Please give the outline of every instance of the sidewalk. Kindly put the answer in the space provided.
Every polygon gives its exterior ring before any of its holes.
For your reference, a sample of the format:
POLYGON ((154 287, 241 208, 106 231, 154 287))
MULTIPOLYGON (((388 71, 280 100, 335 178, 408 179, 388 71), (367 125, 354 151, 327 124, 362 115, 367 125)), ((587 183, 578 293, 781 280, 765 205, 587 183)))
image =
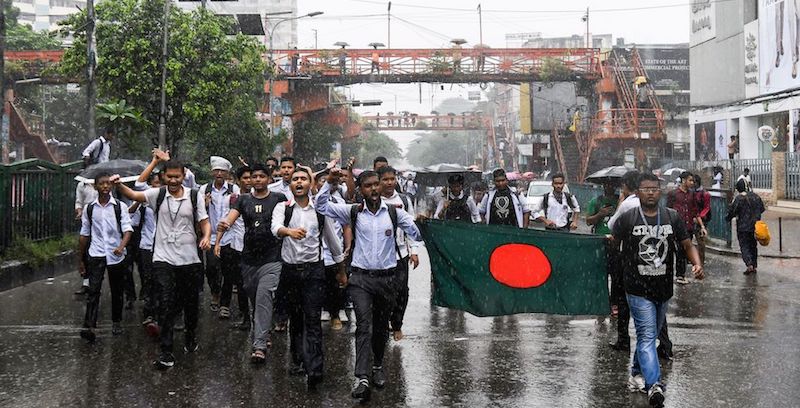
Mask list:
MULTIPOLYGON (((767 210, 762 216, 762 220, 766 222, 769 228, 771 239, 770 244, 766 247, 758 245, 758 250, 759 256, 778 258, 789 258, 800 259, 800 216, 767 210), (779 217, 782 225, 782 233, 783 251, 779 250, 780 246, 779 239, 779 217)), ((707 248, 717 253, 734 256, 740 256, 741 254, 736 234, 736 220, 734 219, 732 223, 732 244, 729 249, 724 242, 716 240, 710 241, 707 248)))

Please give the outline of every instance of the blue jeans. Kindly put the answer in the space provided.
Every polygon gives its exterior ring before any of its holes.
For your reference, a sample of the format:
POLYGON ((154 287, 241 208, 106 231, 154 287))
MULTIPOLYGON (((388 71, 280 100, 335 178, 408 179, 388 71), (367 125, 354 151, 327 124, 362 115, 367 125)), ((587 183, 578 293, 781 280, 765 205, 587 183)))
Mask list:
POLYGON ((660 302, 655 302, 639 296, 628 294, 627 299, 630 310, 630 314, 633 319, 637 338, 636 347, 632 360, 631 375, 635 376, 640 374, 644 377, 645 389, 649 390, 651 386, 660 382, 660 371, 659 362, 656 350, 656 340, 665 322, 668 301, 660 302))

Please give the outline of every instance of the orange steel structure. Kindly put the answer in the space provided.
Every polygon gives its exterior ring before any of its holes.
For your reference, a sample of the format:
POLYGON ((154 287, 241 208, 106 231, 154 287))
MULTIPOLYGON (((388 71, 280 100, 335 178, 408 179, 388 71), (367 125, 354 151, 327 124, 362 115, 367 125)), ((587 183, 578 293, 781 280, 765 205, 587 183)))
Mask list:
POLYGON ((425 130, 444 130, 448 131, 467 130, 477 130, 484 129, 487 117, 472 114, 468 115, 419 115, 415 114, 401 115, 385 115, 361 116, 363 126, 382 131, 425 130))
POLYGON ((599 65, 600 52, 595 49, 590 49, 480 48, 463 49, 459 48, 438 49, 389 49, 277 50, 273 52, 275 75, 277 79, 304 78, 316 82, 347 84, 366 82, 406 83, 415 82, 477 83, 484 82, 515 83, 537 80, 553 73, 547 71, 550 67, 569 77, 564 79, 582 79, 594 80, 600 78, 599 65))

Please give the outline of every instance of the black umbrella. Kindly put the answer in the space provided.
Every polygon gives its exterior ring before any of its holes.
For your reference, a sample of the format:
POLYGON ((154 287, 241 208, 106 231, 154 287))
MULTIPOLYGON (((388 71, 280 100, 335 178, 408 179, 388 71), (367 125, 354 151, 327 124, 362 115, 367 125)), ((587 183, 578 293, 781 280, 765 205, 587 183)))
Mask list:
POLYGON ((456 174, 461 174, 464 178, 464 186, 468 186, 475 182, 481 181, 481 172, 477 171, 463 170, 445 170, 443 171, 419 171, 416 173, 415 180, 419 185, 432 187, 441 186, 447 186, 449 177, 456 174))
POLYGON ((97 175, 104 173, 115 174, 119 174, 123 182, 133 181, 137 179, 147 166, 146 162, 140 160, 122 159, 117 159, 89 166, 78 175, 75 180, 92 184, 97 175))
POLYGON ((611 181, 618 181, 626 174, 633 169, 623 166, 612 166, 600 170, 586 177, 586 181, 596 183, 601 183, 611 181))

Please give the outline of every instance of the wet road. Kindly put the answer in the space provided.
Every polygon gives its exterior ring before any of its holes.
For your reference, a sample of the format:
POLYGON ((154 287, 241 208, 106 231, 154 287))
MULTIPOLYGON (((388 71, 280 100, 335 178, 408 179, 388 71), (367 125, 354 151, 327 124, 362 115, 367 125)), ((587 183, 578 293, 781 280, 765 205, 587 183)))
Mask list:
MULTIPOLYGON (((192 355, 177 354, 178 365, 164 374, 151 368, 158 347, 140 329, 140 315, 125 315, 126 334, 111 338, 107 287, 104 294, 98 343, 90 347, 77 336, 84 308, 71 294, 78 283, 77 276, 67 275, 0 294, 0 407, 103 406, 138 407, 163 406, 204 407, 353 407, 349 392, 352 382, 354 325, 333 333, 325 322, 326 379, 319 392, 307 393, 303 378, 287 376, 287 337, 278 335, 265 367, 252 367, 247 360, 247 334, 229 328, 230 323, 214 319, 204 300, 199 333, 200 351, 192 355)), ((429 306, 429 272, 424 265, 412 274, 411 300, 404 327, 408 338, 388 345, 385 364, 390 385, 374 392, 369 406, 382 407, 585 407, 647 406, 645 397, 626 391, 629 357, 606 346, 615 336, 614 322, 607 318, 521 315, 498 318, 478 318, 459 312, 429 306)), ((800 260, 761 260, 758 278, 743 277, 740 259, 710 255, 706 281, 677 288, 668 317, 677 359, 662 366, 667 389, 667 407, 737 406, 797 406, 800 396, 797 377, 800 368, 800 260)))

